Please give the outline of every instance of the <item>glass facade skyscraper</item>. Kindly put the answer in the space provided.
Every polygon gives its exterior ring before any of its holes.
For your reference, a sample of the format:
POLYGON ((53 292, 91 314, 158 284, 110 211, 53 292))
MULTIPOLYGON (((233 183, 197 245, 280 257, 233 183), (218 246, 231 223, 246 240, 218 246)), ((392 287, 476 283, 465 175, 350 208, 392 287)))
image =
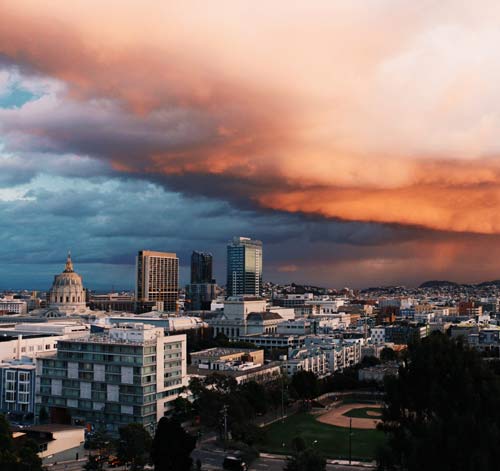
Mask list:
POLYGON ((193 251, 191 257, 191 284, 204 283, 214 283, 212 272, 212 268, 213 260, 212 254, 203 252, 193 251))
POLYGON ((188 302, 186 305, 186 310, 210 310, 211 302, 216 298, 216 286, 213 277, 213 259, 212 254, 203 252, 193 251, 191 258, 191 284, 187 286, 187 293, 188 302))
POLYGON ((227 247, 227 296, 234 296, 247 295, 260 296, 262 288, 262 242, 244 237, 235 237, 229 243, 227 247))

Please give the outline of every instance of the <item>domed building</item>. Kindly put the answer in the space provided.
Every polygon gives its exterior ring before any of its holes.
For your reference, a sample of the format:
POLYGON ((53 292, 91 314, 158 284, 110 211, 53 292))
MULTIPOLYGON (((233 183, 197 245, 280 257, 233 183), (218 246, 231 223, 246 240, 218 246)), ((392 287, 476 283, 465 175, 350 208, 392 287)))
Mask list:
POLYGON ((58 308, 61 312, 68 313, 75 313, 87 311, 86 304, 86 298, 81 276, 74 271, 70 253, 68 253, 65 269, 61 274, 55 275, 53 284, 49 292, 48 299, 49 308, 58 308))

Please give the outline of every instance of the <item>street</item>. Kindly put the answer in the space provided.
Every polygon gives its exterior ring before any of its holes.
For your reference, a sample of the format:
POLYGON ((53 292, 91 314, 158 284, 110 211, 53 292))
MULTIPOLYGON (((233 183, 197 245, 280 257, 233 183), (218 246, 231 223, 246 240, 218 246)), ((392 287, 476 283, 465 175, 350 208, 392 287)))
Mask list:
MULTIPOLYGON (((209 471, 222 470, 222 463, 226 455, 230 453, 221 449, 212 449, 198 448, 193 451, 192 456, 194 463, 198 458, 201 461, 203 470, 209 471)), ((274 455, 269 455, 265 453, 250 466, 249 471, 283 471, 285 464, 285 458, 274 455)), ((71 461, 59 462, 55 464, 46 464, 48 471, 81 471, 87 460, 84 458, 77 461, 71 461)), ((375 468, 367 465, 358 465, 338 464, 328 463, 326 467, 327 471, 370 471, 375 468)), ((111 469, 118 471, 124 470, 126 467, 111 468, 105 467, 106 470, 111 469)))
MULTIPOLYGON (((193 460, 199 459, 202 463, 202 469, 209 471, 222 469, 222 464, 224 457, 228 452, 216 449, 212 450, 200 449, 199 448, 194 450, 192 454, 193 460)), ((249 469, 251 471, 283 471, 285 463, 285 458, 280 457, 264 454, 252 464, 249 469)), ((373 467, 365 465, 358 465, 338 464, 328 463, 326 469, 329 471, 365 471, 374 469, 373 467)))

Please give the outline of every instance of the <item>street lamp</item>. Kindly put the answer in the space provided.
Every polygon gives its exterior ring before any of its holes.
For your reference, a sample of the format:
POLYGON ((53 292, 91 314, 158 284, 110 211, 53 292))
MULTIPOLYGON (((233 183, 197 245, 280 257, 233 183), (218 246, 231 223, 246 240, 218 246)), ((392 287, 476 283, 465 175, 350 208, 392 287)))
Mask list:
POLYGON ((351 465, 352 457, 352 418, 350 418, 349 425, 349 465, 351 465))

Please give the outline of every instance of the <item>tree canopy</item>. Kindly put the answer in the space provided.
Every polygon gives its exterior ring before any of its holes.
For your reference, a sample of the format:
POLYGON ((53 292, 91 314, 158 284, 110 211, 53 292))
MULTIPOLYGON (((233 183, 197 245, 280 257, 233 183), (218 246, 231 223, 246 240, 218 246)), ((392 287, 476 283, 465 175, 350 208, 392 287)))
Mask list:
POLYGON ((500 459, 500 379, 478 354, 458 341, 454 341, 437 332, 422 341, 409 347, 408 359, 400 369, 399 377, 391 377, 386 380, 387 405, 384 410, 382 428, 388 435, 387 446, 380 450, 379 465, 380 470, 437 471, 497 470, 500 459))
POLYGON ((311 448, 305 448, 307 449, 298 450, 293 453, 288 459, 285 467, 285 471, 325 471, 326 467, 326 461, 324 457, 320 455, 317 451, 311 448))
POLYGON ((130 463, 132 471, 144 468, 143 467, 148 461, 150 453, 152 438, 142 424, 136 423, 131 423, 119 428, 119 439, 117 445, 117 455, 120 460, 125 463, 130 463))
POLYGON ((153 441, 151 451, 151 455, 156 471, 190 471, 192 464, 191 453, 195 447, 196 443, 196 439, 191 435, 185 431, 177 420, 164 417, 159 421, 153 441))
POLYGON ((319 392, 319 385, 317 376, 313 372, 307 371, 298 371, 292 376, 291 385, 292 388, 300 399, 312 399, 318 396, 319 392))
POLYGON ((42 471, 42 462, 38 455, 38 446, 32 439, 19 439, 19 441, 14 441, 10 430, 10 426, 5 416, 0 414, 0 469, 12 471, 42 471))
POLYGON ((251 421, 258 415, 265 414, 271 407, 276 408, 281 407, 282 393, 282 381, 276 381, 268 383, 264 386, 252 381, 238 385, 234 378, 215 373, 203 379, 193 379, 190 383, 190 388, 195 398, 193 405, 193 413, 199 416, 203 425, 216 430, 222 435, 223 423, 222 409, 226 406, 228 427, 233 439, 242 441, 247 444, 252 445, 261 437, 261 433, 251 421))

